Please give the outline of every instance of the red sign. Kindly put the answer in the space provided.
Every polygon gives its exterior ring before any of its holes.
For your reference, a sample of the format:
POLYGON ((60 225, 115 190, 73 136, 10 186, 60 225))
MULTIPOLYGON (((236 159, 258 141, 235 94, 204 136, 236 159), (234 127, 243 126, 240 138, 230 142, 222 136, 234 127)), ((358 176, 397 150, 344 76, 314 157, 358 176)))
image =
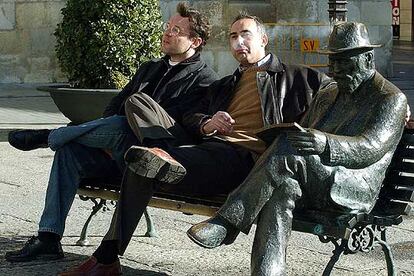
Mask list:
POLYGON ((317 39, 301 39, 301 52, 316 52, 318 49, 319 51, 319 40, 317 39))
POLYGON ((399 38, 400 34, 400 0, 391 0, 392 12, 392 21, 393 31, 393 35, 395 38, 399 38))

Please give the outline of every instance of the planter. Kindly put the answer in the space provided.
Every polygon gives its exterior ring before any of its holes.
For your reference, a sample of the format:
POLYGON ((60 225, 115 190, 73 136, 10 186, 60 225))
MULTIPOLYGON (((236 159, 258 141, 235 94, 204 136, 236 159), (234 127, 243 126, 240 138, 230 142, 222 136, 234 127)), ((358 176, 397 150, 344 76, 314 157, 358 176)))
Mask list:
POLYGON ((78 89, 72 88, 68 85, 56 85, 52 86, 45 86, 37 87, 37 90, 50 93, 51 97, 58 108, 73 124, 78 124, 96 119, 102 117, 102 114, 105 108, 113 97, 118 94, 120 90, 114 89, 78 89))

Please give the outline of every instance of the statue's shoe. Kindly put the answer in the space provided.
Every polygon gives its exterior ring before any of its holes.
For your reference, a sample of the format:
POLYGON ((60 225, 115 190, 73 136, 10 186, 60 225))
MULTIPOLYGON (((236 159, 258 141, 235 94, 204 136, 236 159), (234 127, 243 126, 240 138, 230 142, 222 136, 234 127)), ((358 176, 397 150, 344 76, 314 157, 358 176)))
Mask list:
POLYGON ((58 276, 114 276, 122 275, 122 271, 119 259, 111 264, 103 264, 99 263, 95 257, 91 256, 84 262, 78 266, 63 272, 59 273, 58 276))
POLYGON ((18 149, 24 151, 28 151, 40 148, 48 148, 48 137, 50 132, 51 131, 47 129, 31 130, 17 130, 9 132, 8 136, 8 140, 9 144, 18 149))
POLYGON ((227 245, 233 243, 238 236, 239 232, 235 227, 231 225, 222 218, 218 216, 214 216, 207 220, 194 225, 187 231, 187 235, 192 241, 201 246, 207 248, 214 248, 219 246, 223 244, 227 245))
POLYGON ((44 242, 38 239, 38 237, 33 236, 26 242, 22 249, 19 250, 6 252, 5 259, 10 262, 26 262, 34 260, 55 260, 63 258, 64 256, 61 244, 59 241, 53 242, 44 242))
POLYGON ((186 174, 186 169, 165 151, 159 148, 150 148, 138 146, 133 146, 125 153, 125 160, 129 169, 135 173, 144 177, 156 179, 164 183, 174 184, 180 181, 186 174))

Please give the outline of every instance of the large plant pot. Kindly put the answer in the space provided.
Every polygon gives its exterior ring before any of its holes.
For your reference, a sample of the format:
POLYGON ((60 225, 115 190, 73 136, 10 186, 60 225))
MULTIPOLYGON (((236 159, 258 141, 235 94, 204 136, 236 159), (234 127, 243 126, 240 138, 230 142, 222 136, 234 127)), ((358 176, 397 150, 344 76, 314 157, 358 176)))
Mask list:
POLYGON ((37 87, 37 90, 50 93, 53 100, 60 111, 74 124, 78 124, 96 119, 101 117, 104 110, 110 101, 121 90, 113 89, 79 89, 71 88, 67 85, 56 85, 52 86, 45 86, 37 87))

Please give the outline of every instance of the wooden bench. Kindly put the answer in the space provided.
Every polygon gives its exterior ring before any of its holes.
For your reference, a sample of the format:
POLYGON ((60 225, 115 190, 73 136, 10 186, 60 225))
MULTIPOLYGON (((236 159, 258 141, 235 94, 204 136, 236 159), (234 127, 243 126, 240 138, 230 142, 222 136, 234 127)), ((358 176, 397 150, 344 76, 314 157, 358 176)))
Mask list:
MULTIPOLYGON (((387 227, 400 224, 403 220, 403 215, 408 215, 410 211, 409 203, 414 201, 414 129, 406 129, 387 171, 376 205, 370 213, 362 213, 346 214, 334 211, 306 210, 294 210, 293 230, 317 235, 322 243, 331 242, 334 246, 333 254, 324 270, 323 275, 329 275, 341 254, 353 254, 359 252, 367 252, 377 245, 381 245, 386 260, 388 275, 396 275, 392 253, 391 249, 386 240, 386 233, 387 227)), ((207 198, 173 194, 156 193, 150 202, 149 206, 182 212, 186 214, 196 214, 210 216, 214 214, 225 200, 226 195, 207 198)), ((78 195, 84 200, 92 200, 95 205, 82 230, 78 245, 86 245, 87 228, 91 219, 101 208, 106 206, 107 201, 117 202, 119 195, 119 179, 84 179, 78 191, 78 195)), ((144 212, 147 224, 147 236, 156 236, 154 226, 148 212, 144 212)))

